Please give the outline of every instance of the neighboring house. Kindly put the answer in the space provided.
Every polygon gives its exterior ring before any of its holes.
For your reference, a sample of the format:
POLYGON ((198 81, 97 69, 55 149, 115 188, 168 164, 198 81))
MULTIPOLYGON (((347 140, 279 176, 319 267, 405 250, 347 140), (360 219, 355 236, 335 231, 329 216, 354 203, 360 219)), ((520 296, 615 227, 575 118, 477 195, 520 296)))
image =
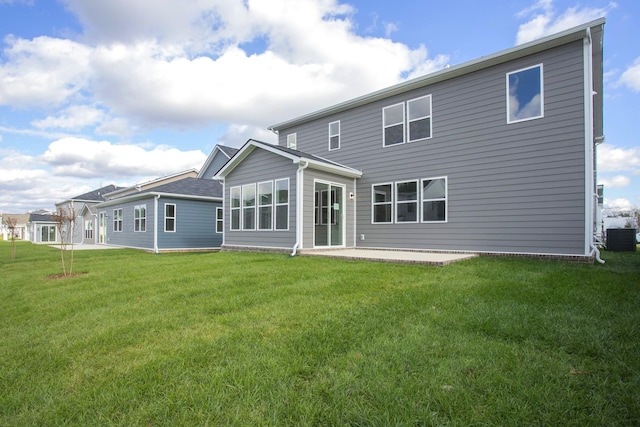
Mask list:
POLYGON ((29 214, 0 214, 0 232, 3 240, 11 240, 11 232, 8 227, 6 227, 4 223, 4 219, 10 218, 11 219, 15 219, 15 226, 13 231, 13 235, 15 239, 24 240, 29 240, 28 228, 29 214))
POLYGON ((224 184, 224 250, 242 249, 290 251, 348 247, 531 255, 590 260, 597 254, 594 243, 597 204, 594 153, 597 143, 602 142, 602 41, 604 18, 570 30, 402 83, 271 127, 279 136, 278 147, 250 139, 216 175, 224 184))
POLYGON ((177 181, 190 177, 194 178, 198 176, 198 171, 195 169, 191 169, 186 171, 160 177, 152 180, 126 187, 119 188, 109 193, 105 194, 105 200, 110 200, 141 192, 158 186, 177 181))
POLYGON ((106 201, 95 206, 98 222, 98 243, 143 249, 155 252, 219 249, 222 243, 223 233, 222 186, 219 181, 210 179, 215 173, 229 158, 234 149, 229 150, 216 147, 207 160, 200 175, 195 171, 189 171, 156 180, 111 193, 106 201))
POLYGON ((51 213, 31 213, 29 219, 28 227, 29 231, 30 241, 37 244, 53 244, 60 243, 60 237, 57 225, 51 213))
POLYGON ((80 244, 84 243, 91 244, 97 243, 97 234, 95 231, 97 228, 97 217, 93 208, 97 204, 105 201, 105 194, 121 189, 121 188, 114 185, 109 185, 68 199, 55 204, 57 212, 63 209, 69 212, 71 208, 76 216, 72 231, 64 230, 64 233, 67 243, 80 244))
POLYGON ((205 162, 200 172, 197 176, 198 178, 207 179, 212 179, 219 170, 238 152, 237 148, 228 147, 220 145, 216 145, 205 162))

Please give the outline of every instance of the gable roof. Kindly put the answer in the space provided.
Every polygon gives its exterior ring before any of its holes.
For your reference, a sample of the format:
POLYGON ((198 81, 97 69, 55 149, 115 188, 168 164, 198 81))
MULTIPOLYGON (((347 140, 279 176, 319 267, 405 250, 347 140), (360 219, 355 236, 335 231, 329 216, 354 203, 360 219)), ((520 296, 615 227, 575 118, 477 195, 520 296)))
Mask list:
POLYGON ((241 148, 218 172, 215 178, 224 178, 234 169, 252 152, 256 149, 262 149, 291 160, 293 164, 305 164, 311 168, 336 174, 347 177, 359 178, 363 175, 361 171, 315 155, 306 153, 296 150, 251 139, 249 139, 241 148))
POLYGON ((122 188, 112 184, 105 186, 100 188, 68 199, 62 202, 56 203, 56 206, 58 206, 71 201, 94 202, 101 202, 105 200, 104 195, 111 192, 118 190, 122 188))
POLYGON ((29 222, 51 222, 51 223, 55 222, 52 214, 36 214, 32 213, 29 218, 29 222))
POLYGON ((216 145, 206 160, 199 172, 198 177, 199 179, 206 172, 209 166, 212 162, 218 153, 220 153, 228 159, 232 158, 240 149, 220 145, 216 145))
POLYGON ((183 179, 187 177, 196 177, 199 172, 195 169, 190 169, 188 170, 164 176, 151 180, 133 185, 128 187, 121 187, 116 190, 106 194, 105 200, 109 200, 114 198, 123 197, 130 194, 136 194, 142 190, 156 187, 162 185, 163 182, 169 182, 183 179))
MULTIPOLYGON (((348 110, 399 94, 447 80, 493 66, 504 63, 523 57, 591 36, 591 29, 599 26, 603 26, 606 18, 600 18, 588 23, 568 29, 562 32, 504 50, 499 52, 447 68, 382 89, 335 105, 270 126, 268 129, 274 132, 316 119, 348 110)), ((593 43, 594 49, 602 50, 601 43, 593 43)))
POLYGON ((188 177, 177 181, 174 181, 118 198, 112 199, 99 204, 98 207, 105 207, 139 199, 150 198, 157 196, 196 200, 222 201, 222 185, 217 180, 203 179, 188 177))
POLYGON ((4 214, 0 214, 0 218, 4 219, 5 218, 15 218, 16 222, 16 226, 26 225, 29 220, 30 214, 12 214, 6 213, 4 214))

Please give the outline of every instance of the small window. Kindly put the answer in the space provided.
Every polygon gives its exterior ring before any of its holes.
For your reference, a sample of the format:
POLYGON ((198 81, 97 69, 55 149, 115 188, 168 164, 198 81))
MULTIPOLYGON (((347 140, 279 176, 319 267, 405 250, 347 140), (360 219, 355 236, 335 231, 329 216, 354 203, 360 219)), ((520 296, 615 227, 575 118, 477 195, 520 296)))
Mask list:
POLYGON ((258 183, 258 230, 272 230, 273 204, 273 181, 258 183))
POLYGON ((288 230, 289 226, 289 178, 275 180, 275 230, 288 230))
POLYGON ((543 70, 542 63, 538 65, 508 73, 506 78, 507 90, 507 123, 512 123, 540 118, 543 117, 543 70))
POLYGON ((329 151, 336 150, 340 148, 340 121, 336 121, 329 124, 329 151))
POLYGON ((113 231, 116 232, 122 232, 123 230, 123 213, 122 208, 118 208, 120 209, 114 209, 113 212, 113 231))
POLYGON ((223 233, 224 229, 224 216, 223 208, 221 207, 217 207, 216 210, 216 233, 223 233))
POLYGON ((398 104, 383 108, 383 146, 390 146, 404 143, 404 103, 398 104))
POLYGON ((134 207, 134 232, 146 232, 146 205, 138 205, 134 207))
POLYGON ((241 226, 240 222, 241 204, 241 187, 232 187, 230 190, 230 211, 231 219, 230 230, 240 230, 241 226))
POLYGON ((85 223, 85 239, 89 239, 90 240, 94 238, 94 227, 93 220, 86 220, 85 223))
POLYGON ((392 223, 392 205, 393 201, 392 194, 392 184, 372 185, 372 215, 373 223, 392 223))
POLYGON ((256 204, 256 188, 255 184, 242 185, 242 230, 255 230, 256 204))
POLYGON ((427 95, 407 102, 408 116, 408 141, 410 142, 431 137, 431 126, 432 122, 431 117, 431 95, 427 95))
POLYGON ((447 178, 435 178, 431 179, 422 179, 422 222, 446 222, 447 218, 447 178))
POLYGON ((164 232, 176 232, 176 205, 174 204, 165 203, 165 225, 164 232))
POLYGON ((298 148, 297 147, 297 133, 287 134, 287 148, 294 149, 298 148))
POLYGON ((418 185, 417 181, 409 181, 405 182, 396 182, 396 222, 400 223, 403 222, 417 222, 418 220, 417 214, 418 208, 418 185))

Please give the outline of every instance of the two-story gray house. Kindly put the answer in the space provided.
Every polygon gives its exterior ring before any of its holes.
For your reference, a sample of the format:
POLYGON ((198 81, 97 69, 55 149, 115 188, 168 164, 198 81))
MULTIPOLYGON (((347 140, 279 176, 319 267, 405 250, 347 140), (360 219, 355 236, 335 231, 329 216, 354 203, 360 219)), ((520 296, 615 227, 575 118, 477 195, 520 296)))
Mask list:
POLYGON ((295 251, 334 248, 392 249, 542 256, 589 260, 598 254, 594 244, 596 209, 595 153, 597 144, 603 140, 603 83, 602 50, 604 18, 566 31, 440 71, 274 125, 270 129, 279 135, 278 146, 250 139, 216 175, 224 184, 224 249, 295 251))

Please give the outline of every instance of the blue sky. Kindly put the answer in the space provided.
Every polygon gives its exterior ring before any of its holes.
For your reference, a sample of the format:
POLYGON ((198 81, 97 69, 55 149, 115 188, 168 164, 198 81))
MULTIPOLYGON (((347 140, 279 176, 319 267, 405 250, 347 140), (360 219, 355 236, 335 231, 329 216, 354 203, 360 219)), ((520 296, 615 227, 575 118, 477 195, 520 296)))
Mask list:
POLYGON ((354 0, 199 0, 187 2, 180 0, 0 0, 0 212, 15 213, 54 208, 54 203, 108 184, 126 185, 200 166, 217 143, 238 147, 250 138, 276 142, 267 126, 412 78, 475 59, 606 15, 604 46, 606 143, 598 147, 599 181, 605 185, 605 204, 614 210, 640 206, 640 45, 634 36, 640 25, 640 3, 636 0, 603 1, 527 0, 493 2, 492 6, 472 0, 450 2, 354 0))

